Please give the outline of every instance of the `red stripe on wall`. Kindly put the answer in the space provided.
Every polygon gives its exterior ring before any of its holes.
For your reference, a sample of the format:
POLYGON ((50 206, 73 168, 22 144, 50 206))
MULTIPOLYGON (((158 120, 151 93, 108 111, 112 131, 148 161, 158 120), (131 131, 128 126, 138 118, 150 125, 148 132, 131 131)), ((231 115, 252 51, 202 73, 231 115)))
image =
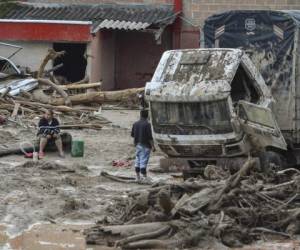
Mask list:
POLYGON ((91 40, 90 25, 80 24, 74 24, 34 23, 23 23, 19 22, 13 23, 0 21, 0 40, 10 40, 33 41, 58 41, 81 42, 86 42, 91 40))

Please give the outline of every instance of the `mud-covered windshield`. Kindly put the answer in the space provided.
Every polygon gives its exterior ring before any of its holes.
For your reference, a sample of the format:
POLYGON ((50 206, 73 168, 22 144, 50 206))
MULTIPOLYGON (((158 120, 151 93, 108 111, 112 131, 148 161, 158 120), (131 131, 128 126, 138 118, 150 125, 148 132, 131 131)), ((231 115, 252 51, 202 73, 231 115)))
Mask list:
POLYGON ((194 103, 188 102, 181 103, 159 102, 151 102, 152 121, 155 133, 168 134, 179 134, 183 135, 196 134, 219 134, 232 132, 232 129, 230 121, 230 113, 228 107, 227 99, 211 102, 198 102, 194 103))

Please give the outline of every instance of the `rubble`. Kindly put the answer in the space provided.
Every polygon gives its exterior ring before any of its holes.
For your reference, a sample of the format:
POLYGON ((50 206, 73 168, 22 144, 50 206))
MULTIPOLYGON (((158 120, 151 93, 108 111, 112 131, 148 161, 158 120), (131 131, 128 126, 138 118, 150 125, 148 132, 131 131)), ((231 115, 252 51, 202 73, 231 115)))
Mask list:
POLYGON ((86 230, 86 240, 88 244, 95 244, 113 247, 119 246, 123 249, 166 249, 198 247, 208 239, 214 240, 216 244, 231 247, 239 247, 269 236, 275 235, 282 238, 289 239, 300 233, 300 198, 299 194, 300 186, 300 177, 299 170, 293 168, 286 170, 269 169, 268 172, 261 172, 257 165, 255 160, 250 158, 241 168, 238 172, 230 175, 229 170, 220 169, 218 174, 214 174, 211 179, 206 175, 214 167, 208 166, 209 170, 205 170, 203 176, 188 179, 182 183, 176 184, 157 183, 138 192, 128 192, 128 198, 117 201, 115 205, 118 209, 107 211, 109 217, 114 219, 108 224, 103 222, 98 222, 98 225, 86 230))
MULTIPOLYGON (((57 52, 51 49, 42 61, 38 71, 23 75, 11 61, 7 60, 9 67, 15 70, 16 74, 11 74, 7 71, 8 66, 0 69, 0 91, 1 95, 0 100, 0 106, 1 124, 6 123, 7 126, 16 125, 26 128, 36 128, 38 119, 42 116, 46 109, 52 109, 60 121, 61 129, 94 129, 99 130, 105 125, 111 123, 102 117, 100 112, 103 104, 115 104, 124 106, 138 106, 139 102, 137 94, 143 91, 143 88, 132 89, 116 91, 100 91, 101 82, 94 83, 90 83, 87 77, 76 83, 68 83, 55 78, 51 70, 45 71, 45 67, 47 63, 54 60, 59 57, 64 55, 65 51, 57 52)), ((5 58, 0 58, 0 60, 5 60, 5 58)))

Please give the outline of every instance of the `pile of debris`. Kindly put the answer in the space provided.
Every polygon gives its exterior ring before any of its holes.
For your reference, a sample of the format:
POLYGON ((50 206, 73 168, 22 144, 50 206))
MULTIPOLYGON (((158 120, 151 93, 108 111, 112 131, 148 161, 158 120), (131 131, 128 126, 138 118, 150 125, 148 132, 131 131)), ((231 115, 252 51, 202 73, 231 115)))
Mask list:
POLYGON ((118 200, 109 210, 105 219, 86 231, 86 240, 88 244, 94 244, 118 247, 125 249, 168 249, 211 246, 213 249, 220 246, 237 247, 271 236, 290 238, 300 233, 300 171, 292 168, 279 171, 276 165, 265 174, 259 170, 255 160, 250 157, 238 172, 231 174, 229 170, 225 170, 219 167, 207 166, 202 176, 189 179, 180 184, 157 184, 138 192, 129 192, 126 198, 118 200))
POLYGON ((62 125, 61 128, 86 128, 101 129, 101 125, 108 123, 100 114, 99 110, 103 104, 110 104, 115 103, 130 106, 137 106, 139 102, 138 98, 138 94, 144 90, 143 88, 130 89, 118 91, 101 91, 101 82, 93 83, 89 83, 89 79, 86 77, 81 81, 74 83, 69 83, 62 79, 57 78, 53 73, 56 68, 46 71, 45 68, 49 61, 53 61, 57 58, 63 56, 64 52, 57 52, 51 49, 46 56, 39 67, 38 71, 25 73, 20 71, 12 62, 0 57, 0 114, 2 118, 0 121, 4 122, 3 116, 8 121, 16 123, 23 126, 30 126, 36 124, 34 118, 40 117, 46 109, 52 109, 60 117, 62 125))

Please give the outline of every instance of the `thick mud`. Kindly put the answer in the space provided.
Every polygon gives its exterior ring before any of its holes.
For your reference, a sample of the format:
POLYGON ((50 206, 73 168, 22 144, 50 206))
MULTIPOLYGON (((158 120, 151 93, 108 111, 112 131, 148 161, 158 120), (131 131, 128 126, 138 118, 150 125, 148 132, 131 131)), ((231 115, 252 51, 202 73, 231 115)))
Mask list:
MULTIPOLYGON (((60 159, 56 153, 48 153, 45 159, 35 163, 18 154, 0 158, 0 250, 63 250, 67 249, 86 250, 105 250, 113 248, 86 245, 83 230, 92 226, 98 221, 112 220, 106 216, 113 210, 122 210, 122 207, 116 207, 117 201, 121 199, 128 199, 127 191, 139 191, 145 187, 134 183, 125 183, 115 182, 100 176, 100 172, 104 171, 125 176, 134 177, 134 167, 112 167, 112 160, 132 160, 134 156, 134 149, 130 135, 131 124, 138 118, 138 111, 104 111, 105 116, 113 121, 112 125, 104 128, 100 131, 90 130, 73 130, 69 131, 75 139, 82 139, 85 143, 85 156, 81 158, 73 158, 67 154, 65 159, 60 159)), ((33 139, 36 131, 13 127, 0 128, 1 147, 5 148, 10 144, 16 144, 33 139)), ((270 241, 253 245, 241 249, 300 249, 300 241, 279 241, 275 239, 270 241)), ((154 181, 173 182, 181 181, 181 178, 174 178, 169 174, 149 173, 154 181)), ((158 152, 151 156, 149 168, 158 167, 162 155, 158 152)), ((213 243, 208 249, 218 249, 213 243)))
MULTIPOLYGON (((141 188, 136 184, 113 183, 109 180, 99 175, 103 170, 134 177, 134 168, 117 168, 112 166, 112 160, 129 159, 134 158, 134 149, 130 135, 130 127, 132 122, 139 117, 137 111, 115 111, 110 115, 115 119, 119 116, 126 116, 125 121, 115 123, 111 126, 107 127, 100 131, 90 130, 79 130, 69 131, 74 138, 85 140, 85 156, 81 158, 73 158, 67 154, 65 159, 60 159, 55 152, 46 155, 45 159, 35 162, 25 159, 20 155, 14 155, 0 158, 0 174, 1 178, 0 187, 0 225, 0 249, 4 249, 4 245, 8 249, 34 249, 36 248, 27 248, 28 241, 24 241, 20 247, 20 240, 18 247, 14 244, 7 245, 10 239, 17 237, 37 223, 49 223, 45 228, 61 225, 65 223, 71 224, 90 225, 104 218, 106 210, 113 209, 113 199, 126 199, 126 191, 141 188)), ((35 131, 9 127, 1 130, 0 137, 4 148, 12 144, 17 144, 35 137, 35 131)), ((36 249, 71 249, 71 247, 59 248, 52 248, 45 243, 36 249)), ((153 156, 151 163, 157 164, 157 157, 153 156)), ((74 249, 86 249, 78 246, 74 249)))

